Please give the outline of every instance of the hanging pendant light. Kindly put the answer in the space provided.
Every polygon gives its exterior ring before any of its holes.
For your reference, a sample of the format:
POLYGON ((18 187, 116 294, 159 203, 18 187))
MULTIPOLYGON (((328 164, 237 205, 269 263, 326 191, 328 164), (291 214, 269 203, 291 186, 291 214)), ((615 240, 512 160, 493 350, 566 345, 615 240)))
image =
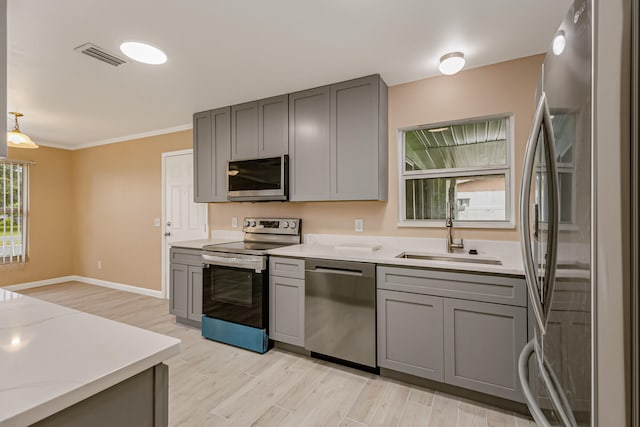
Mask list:
POLYGON ((19 127, 18 118, 23 116, 23 114, 18 112, 10 112, 9 114, 14 116, 15 123, 14 127, 11 131, 7 133, 7 141, 9 147, 20 148, 26 148, 33 149, 40 147, 34 142, 25 134, 21 132, 19 127))

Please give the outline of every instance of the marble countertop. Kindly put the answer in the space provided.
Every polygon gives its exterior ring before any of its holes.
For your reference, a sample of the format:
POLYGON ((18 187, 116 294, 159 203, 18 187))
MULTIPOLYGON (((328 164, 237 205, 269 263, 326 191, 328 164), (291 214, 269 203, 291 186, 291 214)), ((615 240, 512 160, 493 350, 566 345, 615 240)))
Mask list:
POLYGON ((404 252, 450 256, 445 251, 445 239, 421 238, 405 238, 386 236, 319 235, 305 235, 305 244, 288 246, 268 251, 270 255, 304 258, 317 258, 364 262, 390 265, 422 267, 485 273, 524 276, 524 273, 519 242, 469 240, 465 240, 465 251, 458 251, 452 256, 463 257, 467 256, 469 249, 476 249, 478 253, 477 257, 500 260, 501 265, 481 264, 460 262, 396 258, 404 252))
POLYGON ((0 426, 25 426, 47 417, 84 399, 108 388, 179 353, 181 340, 36 299, 0 288, 0 426))

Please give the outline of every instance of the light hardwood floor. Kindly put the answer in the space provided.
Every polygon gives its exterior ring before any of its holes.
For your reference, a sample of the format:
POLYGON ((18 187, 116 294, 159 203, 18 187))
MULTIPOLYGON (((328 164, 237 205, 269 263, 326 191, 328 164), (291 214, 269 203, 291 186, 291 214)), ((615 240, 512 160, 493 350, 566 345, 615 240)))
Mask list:
POLYGON ((337 426, 347 427, 378 426, 461 426, 512 427, 535 426, 533 422, 514 414, 439 392, 424 389, 340 366, 275 349, 261 355, 204 339, 199 330, 176 324, 173 316, 168 313, 168 301, 142 295, 74 282, 24 290, 20 293, 93 314, 182 339, 182 349, 180 354, 166 361, 169 368, 169 425, 173 427, 224 426, 337 426))

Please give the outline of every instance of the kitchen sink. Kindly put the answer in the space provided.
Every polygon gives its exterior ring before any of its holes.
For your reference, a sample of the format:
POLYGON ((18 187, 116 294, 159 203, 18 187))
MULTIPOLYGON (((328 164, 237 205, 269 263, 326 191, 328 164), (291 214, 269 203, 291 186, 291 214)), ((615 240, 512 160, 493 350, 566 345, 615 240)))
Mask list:
POLYGON ((474 255, 449 255, 431 254, 415 252, 404 252, 396 256, 396 258, 411 259, 418 260, 439 261, 463 263, 469 263, 491 265, 502 265, 502 263, 499 259, 493 258, 485 258, 474 255))

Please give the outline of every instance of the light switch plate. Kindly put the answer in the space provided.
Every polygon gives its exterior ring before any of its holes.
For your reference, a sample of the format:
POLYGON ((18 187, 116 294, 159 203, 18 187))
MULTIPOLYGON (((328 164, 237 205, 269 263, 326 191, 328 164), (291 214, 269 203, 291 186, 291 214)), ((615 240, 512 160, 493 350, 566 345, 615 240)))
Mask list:
POLYGON ((364 230, 364 223, 363 219, 359 218, 356 218, 354 222, 355 224, 355 232, 363 232, 364 230))
POLYGON ((234 216, 233 218, 232 216, 232 228, 237 228, 238 226, 238 218, 234 216))
POLYGON ((160 227, 161 223, 161 222, 160 218, 154 218, 154 226, 156 227, 160 227))

